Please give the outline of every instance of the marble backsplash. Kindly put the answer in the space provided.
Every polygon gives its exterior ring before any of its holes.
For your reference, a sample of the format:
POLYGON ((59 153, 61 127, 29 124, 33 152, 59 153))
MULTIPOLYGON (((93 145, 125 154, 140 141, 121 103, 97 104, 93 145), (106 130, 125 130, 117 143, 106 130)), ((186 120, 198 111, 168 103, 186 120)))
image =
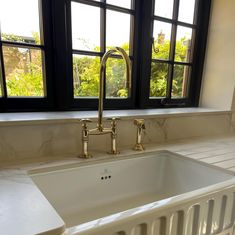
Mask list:
MULTIPOLYGON (((0 166, 7 164, 14 164, 24 162, 28 162, 39 161, 47 159, 49 160, 70 157, 77 157, 81 151, 81 124, 76 119, 72 122, 45 122, 25 124, 23 122, 12 125, 0 125, 0 166)), ((145 117, 146 127, 144 135, 144 143, 163 143, 178 139, 186 139, 191 137, 206 136, 212 136, 229 134, 235 133, 234 128, 235 119, 231 112, 218 114, 183 115, 163 117, 145 117)), ((136 126, 133 125, 133 118, 126 117, 118 122, 118 146, 120 150, 125 149, 131 149, 135 142, 136 136, 136 126)), ((102 136, 90 136, 89 149, 94 156, 96 152, 107 152, 110 148, 110 135, 102 136)), ((95 121, 88 126, 91 128, 97 126, 95 121)), ((105 122, 104 126, 109 126, 111 123, 105 122)))

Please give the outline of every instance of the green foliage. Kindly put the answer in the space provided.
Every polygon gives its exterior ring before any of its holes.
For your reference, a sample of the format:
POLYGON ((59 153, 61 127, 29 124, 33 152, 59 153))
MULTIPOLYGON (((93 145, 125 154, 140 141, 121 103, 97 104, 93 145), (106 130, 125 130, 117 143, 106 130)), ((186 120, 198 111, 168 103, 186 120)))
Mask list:
POLYGON ((42 76, 41 67, 38 66, 34 64, 29 64, 28 67, 29 65, 28 69, 30 70, 29 74, 22 71, 16 71, 9 76, 7 81, 8 95, 11 96, 43 96, 43 89, 42 76))
POLYGON ((2 36, 2 40, 8 41, 19 42, 24 42, 23 38, 12 34, 8 34, 2 33, 1 38, 2 36))
MULTIPOLYGON (((99 79, 100 59, 99 57, 85 56, 74 56, 73 63, 74 92, 74 97, 97 97, 99 92, 99 79)), ((107 62, 106 71, 106 97, 116 97, 125 98, 128 96, 128 92, 126 88, 126 82, 125 65, 123 59, 109 58, 107 62)), ((125 44, 121 47, 125 50, 128 50, 128 44, 125 44)))
POLYGON ((74 96, 77 97, 94 97, 98 96, 99 77, 100 59, 97 57, 80 56, 78 57, 74 57, 73 62, 73 67, 74 87, 74 96))
MULTIPOLYGON (((11 96, 43 96, 43 83, 41 54, 32 50, 26 49, 25 50, 15 47, 10 47, 3 46, 5 70, 7 79, 7 84, 8 94, 11 96), (27 53, 31 53, 30 57, 30 61, 27 53)), ((100 57, 90 56, 74 56, 73 61, 74 97, 97 97, 99 92, 100 62, 100 57)), ((106 71, 106 97, 114 97, 125 98, 129 95, 126 86, 125 64, 122 59, 114 58, 109 58, 107 62, 106 71)), ((150 97, 166 97, 167 81, 169 67, 167 63, 159 63, 153 62, 151 68, 150 91, 150 97)), ((174 78, 172 86, 172 97, 182 97, 182 87, 185 69, 184 66, 178 65, 174 67, 174 78)), ((155 41, 155 47, 158 48, 158 53, 152 52, 152 59, 169 60, 170 40, 164 40, 159 43, 155 41)), ((176 42, 176 50, 175 61, 185 61, 187 47, 185 44, 186 39, 182 38, 181 40, 176 42)), ((23 38, 13 35, 2 34, 2 40, 10 41, 25 42, 23 38)), ((40 38, 38 33, 33 33, 33 36, 35 44, 40 44, 40 38)), ((121 46, 124 50, 129 51, 129 45, 127 43, 121 46)), ((100 48, 96 47, 94 51, 100 51, 100 48)))
MULTIPOLYGON (((165 63, 153 62, 152 65, 151 69, 150 92, 150 97, 166 97, 167 82, 169 67, 167 63, 165 63)), ((174 67, 174 77, 172 87, 172 97, 181 97, 182 95, 182 89, 184 70, 184 66, 179 65, 174 67)), ((154 59, 169 60, 170 42, 169 40, 165 40, 164 43, 159 44, 156 40, 155 42, 155 46, 158 50, 157 54, 156 52, 152 51, 152 58, 154 59)), ((179 61, 180 62, 185 61, 186 55, 187 46, 184 44, 185 38, 180 39, 182 40, 176 42, 176 46, 175 61, 179 61)))
MULTIPOLYGON (((43 96, 43 83, 42 68, 42 64, 41 51, 27 48, 22 48, 10 46, 3 46, 4 63, 6 78, 7 88, 7 92, 9 96, 43 96)), ((26 42, 24 38, 14 35, 2 34, 2 39, 8 41, 26 42)), ((35 43, 40 43, 40 41, 38 33, 33 33, 35 43)))

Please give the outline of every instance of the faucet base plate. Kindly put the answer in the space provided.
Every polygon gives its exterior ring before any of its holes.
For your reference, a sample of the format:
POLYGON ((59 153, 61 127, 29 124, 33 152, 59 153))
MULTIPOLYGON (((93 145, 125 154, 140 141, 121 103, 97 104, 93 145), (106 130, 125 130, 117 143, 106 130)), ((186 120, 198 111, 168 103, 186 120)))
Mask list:
POLYGON ((120 151, 108 151, 107 153, 109 154, 116 155, 120 154, 120 151))
POLYGON ((82 154, 78 156, 79 158, 88 159, 94 157, 92 155, 88 154, 82 154))
POLYGON ((133 148, 133 150, 138 151, 144 151, 145 149, 142 144, 136 144, 133 148))

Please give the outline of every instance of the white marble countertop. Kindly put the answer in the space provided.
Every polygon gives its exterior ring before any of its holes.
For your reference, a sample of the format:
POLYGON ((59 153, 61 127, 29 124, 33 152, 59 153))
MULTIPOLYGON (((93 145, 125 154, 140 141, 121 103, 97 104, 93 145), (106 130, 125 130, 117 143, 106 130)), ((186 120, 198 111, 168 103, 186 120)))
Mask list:
MULTIPOLYGON (((41 233, 51 235, 64 233, 64 223, 54 209, 34 184, 28 175, 29 171, 34 171, 40 168, 48 168, 53 167, 53 169, 76 164, 87 162, 86 160, 75 158, 68 159, 55 162, 39 163, 18 166, 5 167, 0 170, 0 234, 3 230, 5 235, 29 235, 41 233)), ((160 150, 167 150, 181 154, 185 156, 223 168, 235 172, 235 136, 233 135, 207 138, 193 138, 185 140, 180 140, 161 145, 147 145, 147 151, 160 150)), ((100 159, 111 157, 107 155, 97 154, 99 157, 89 160, 88 161, 97 161, 100 159)), ((130 149, 126 151, 123 151, 123 155, 133 153, 130 149)))
MULTIPOLYGON (((42 112, 8 113, 0 113, 0 126, 7 125, 19 125, 23 123, 28 125, 32 124, 49 123, 60 123, 77 122, 78 119, 87 118, 96 120, 98 116, 98 111, 65 111, 61 112, 42 112)), ((128 119, 137 117, 142 118, 166 117, 173 116, 184 116, 191 115, 189 116, 199 115, 203 113, 206 114, 219 114, 230 113, 233 111, 226 110, 222 110, 206 108, 171 108, 167 109, 145 109, 139 110, 141 109, 135 110, 112 110, 104 111, 104 118, 113 117, 119 117, 123 119, 128 119)))

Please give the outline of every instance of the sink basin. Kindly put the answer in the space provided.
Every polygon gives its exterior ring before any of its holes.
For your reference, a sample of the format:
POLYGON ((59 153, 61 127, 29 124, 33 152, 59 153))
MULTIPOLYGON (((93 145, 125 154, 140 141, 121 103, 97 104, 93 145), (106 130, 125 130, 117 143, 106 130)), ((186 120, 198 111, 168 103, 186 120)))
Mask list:
POLYGON ((87 222, 114 215, 119 216, 121 212, 128 214, 128 211, 136 211, 147 208, 146 205, 158 205, 170 203, 172 201, 204 194, 217 190, 228 185, 234 185, 235 181, 234 174, 228 171, 217 168, 210 165, 198 162, 168 151, 153 152, 137 154, 127 157, 122 157, 85 164, 75 167, 69 167, 57 170, 43 170, 39 172, 31 174, 32 179, 65 222, 67 227, 77 226, 87 222))

